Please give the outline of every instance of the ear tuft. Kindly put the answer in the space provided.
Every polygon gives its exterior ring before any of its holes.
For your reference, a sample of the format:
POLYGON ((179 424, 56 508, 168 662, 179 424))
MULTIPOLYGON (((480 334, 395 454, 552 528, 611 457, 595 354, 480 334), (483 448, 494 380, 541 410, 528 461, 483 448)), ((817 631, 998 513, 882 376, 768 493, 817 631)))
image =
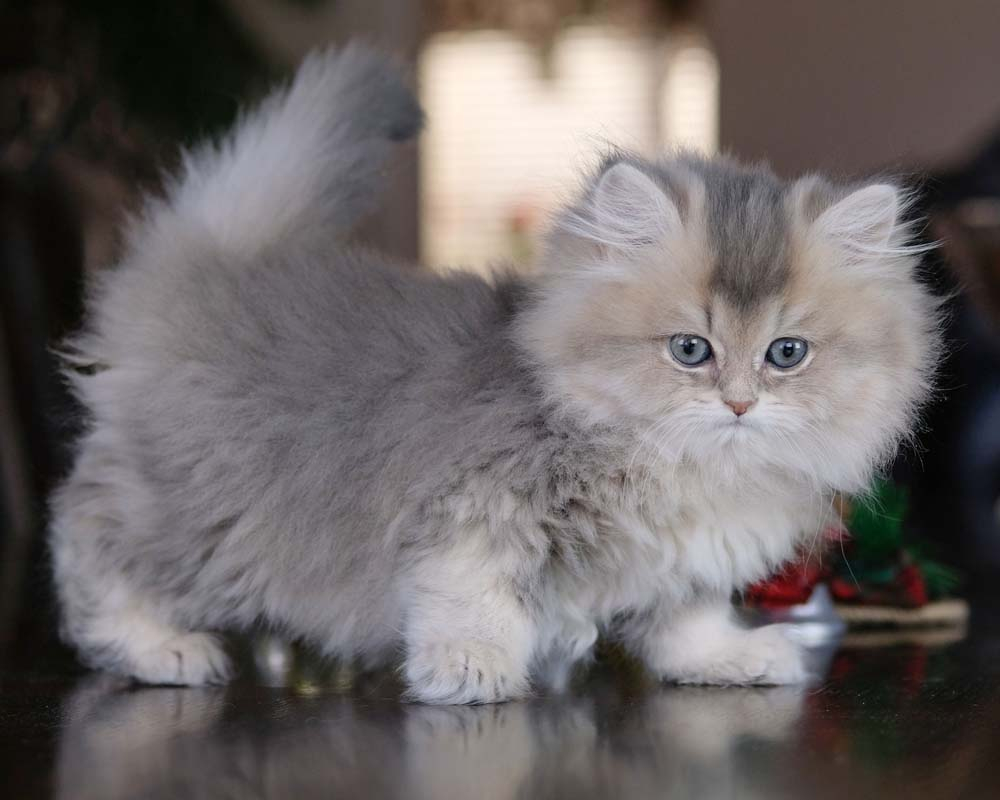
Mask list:
POLYGON ((565 217, 561 226, 569 233, 621 251, 635 251, 662 241, 681 226, 679 213, 675 205, 660 186, 640 169, 626 162, 618 162, 600 175, 583 206, 565 217))
POLYGON ((813 225, 824 235, 859 253, 876 255, 892 249, 890 242, 898 226, 898 218, 903 205, 898 188, 886 184, 874 184, 855 191, 823 212, 813 225))

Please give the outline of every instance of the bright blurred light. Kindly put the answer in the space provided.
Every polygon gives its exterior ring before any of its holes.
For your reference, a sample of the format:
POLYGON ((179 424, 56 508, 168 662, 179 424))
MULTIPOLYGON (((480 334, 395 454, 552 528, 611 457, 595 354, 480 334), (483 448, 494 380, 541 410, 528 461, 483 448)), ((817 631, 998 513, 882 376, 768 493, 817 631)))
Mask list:
POLYGON ((708 154, 714 154, 718 148, 718 113, 719 73, 717 61, 705 38, 694 32, 686 32, 671 38, 666 72, 661 95, 661 125, 664 146, 693 149, 708 154))
POLYGON ((421 141, 421 237, 424 261, 437 268, 460 267, 479 269, 504 260, 526 265, 553 209, 578 189, 581 172, 591 167, 609 143, 648 154, 679 143, 711 153, 716 145, 717 74, 713 57, 703 42, 685 34, 677 52, 657 38, 633 34, 614 27, 578 26, 561 31, 546 51, 500 30, 438 34, 424 46, 420 64, 420 88, 429 123, 421 141))

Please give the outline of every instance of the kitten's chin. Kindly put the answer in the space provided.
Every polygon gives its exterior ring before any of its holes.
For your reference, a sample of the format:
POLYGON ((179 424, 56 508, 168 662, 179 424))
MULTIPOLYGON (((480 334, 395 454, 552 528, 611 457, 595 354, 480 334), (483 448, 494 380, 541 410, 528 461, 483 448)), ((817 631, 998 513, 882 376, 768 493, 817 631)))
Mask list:
POLYGON ((849 446, 834 447, 830 442, 794 440, 788 432, 761 421, 741 420, 737 422, 720 423, 713 432, 713 446, 703 447, 698 456, 706 466, 727 473, 780 476, 795 483, 817 490, 853 493, 864 491, 871 479, 872 463, 849 446))
POLYGON ((710 427, 702 441, 702 445, 694 455, 709 466, 726 471, 754 471, 763 468, 784 473, 800 473, 804 467, 798 461, 799 453, 776 445, 776 436, 759 421, 750 420, 741 417, 717 422, 710 427))

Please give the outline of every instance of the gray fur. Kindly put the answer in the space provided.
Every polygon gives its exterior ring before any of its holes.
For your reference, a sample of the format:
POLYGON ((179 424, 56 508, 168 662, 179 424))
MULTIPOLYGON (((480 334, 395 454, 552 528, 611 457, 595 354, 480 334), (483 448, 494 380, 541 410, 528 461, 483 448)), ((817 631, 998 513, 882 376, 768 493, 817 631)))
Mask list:
POLYGON ((769 169, 762 167, 746 168, 722 159, 711 161, 690 162, 704 181, 709 199, 708 221, 715 263, 711 284, 736 306, 745 309, 753 308, 765 299, 779 294, 788 283, 790 272, 789 257, 787 253, 788 223, 784 213, 785 189, 769 169))
MULTIPOLYGON (((344 245, 337 238, 367 205, 389 142, 416 131, 420 112, 395 71, 367 50, 352 48, 311 58, 289 90, 268 101, 223 143, 194 155, 164 201, 153 203, 132 231, 127 258, 94 286, 88 328, 67 347, 72 379, 92 417, 72 473, 53 498, 52 548, 66 636, 90 663, 155 682, 200 683, 225 679, 229 669, 215 641, 201 631, 245 628, 260 621, 308 640, 327 653, 381 663, 405 649, 407 675, 417 697, 434 702, 477 702, 517 696, 527 688, 526 666, 552 650, 582 656, 600 626, 632 614, 631 635, 642 653, 660 652, 643 638, 708 600, 725 604, 732 589, 760 577, 786 557, 811 522, 796 493, 815 476, 784 477, 783 466, 751 449, 727 452, 725 465, 666 472, 644 439, 650 417, 591 418, 553 389, 547 357, 531 333, 552 301, 552 285, 509 277, 491 283, 470 275, 435 276, 344 245), (705 531, 698 508, 725 497, 705 531), (722 537, 707 556, 693 536, 722 537), (776 519, 785 533, 762 535, 776 519), (743 522, 758 512, 773 522, 743 522)), ((698 172, 707 184, 715 246, 711 284, 740 308, 778 290, 786 279, 784 195, 772 175, 690 160, 673 169, 698 172)), ((684 680, 781 682, 801 677, 794 655, 775 635, 735 634, 713 617, 705 634, 734 644, 721 668, 695 672, 649 654, 661 674, 684 680), (762 664, 764 672, 747 673, 744 663, 762 664)), ((648 341, 628 334, 574 352, 642 363, 642 381, 650 379, 648 341)))
MULTIPOLYGON (((693 178, 704 187, 706 201, 705 218, 712 261, 710 282, 714 290, 745 311, 750 311, 761 302, 780 293, 789 281, 790 268, 787 250, 790 222, 785 212, 788 189, 765 165, 748 167, 726 158, 704 158, 688 153, 676 158, 650 162, 618 150, 605 158, 598 171, 598 177, 617 163, 628 163, 656 180, 676 206, 682 217, 690 217, 688 187, 693 178)), ((585 216, 589 213, 586 204, 578 212, 585 216)))

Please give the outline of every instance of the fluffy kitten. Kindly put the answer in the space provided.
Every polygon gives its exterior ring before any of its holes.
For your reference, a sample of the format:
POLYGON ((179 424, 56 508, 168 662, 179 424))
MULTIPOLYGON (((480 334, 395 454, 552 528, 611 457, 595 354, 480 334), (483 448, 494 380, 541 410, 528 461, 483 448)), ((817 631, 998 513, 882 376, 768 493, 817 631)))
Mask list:
POLYGON ((71 344, 72 377, 92 419, 72 473, 53 499, 52 548, 66 636, 90 664, 154 683, 199 684, 226 680, 229 663, 212 631, 266 623, 312 642, 326 653, 378 663, 401 653, 413 698, 434 703, 491 702, 524 695, 541 664, 570 662, 587 654, 600 629, 623 639, 663 679, 704 683, 791 683, 805 678, 800 652, 778 626, 746 631, 731 620, 730 594, 769 573, 823 526, 833 490, 858 491, 908 430, 935 358, 935 304, 916 281, 898 189, 886 184, 839 188, 813 176, 786 185, 764 169, 690 156, 653 162, 616 154, 603 164, 576 205, 563 211, 548 242, 539 279, 487 282, 470 275, 436 276, 342 244, 342 235, 368 205, 390 143, 417 131, 421 113, 394 69, 370 51, 354 46, 308 59, 291 85, 248 115, 225 141, 192 153, 163 201, 152 201, 130 232, 127 256, 94 286, 88 328, 71 344))

